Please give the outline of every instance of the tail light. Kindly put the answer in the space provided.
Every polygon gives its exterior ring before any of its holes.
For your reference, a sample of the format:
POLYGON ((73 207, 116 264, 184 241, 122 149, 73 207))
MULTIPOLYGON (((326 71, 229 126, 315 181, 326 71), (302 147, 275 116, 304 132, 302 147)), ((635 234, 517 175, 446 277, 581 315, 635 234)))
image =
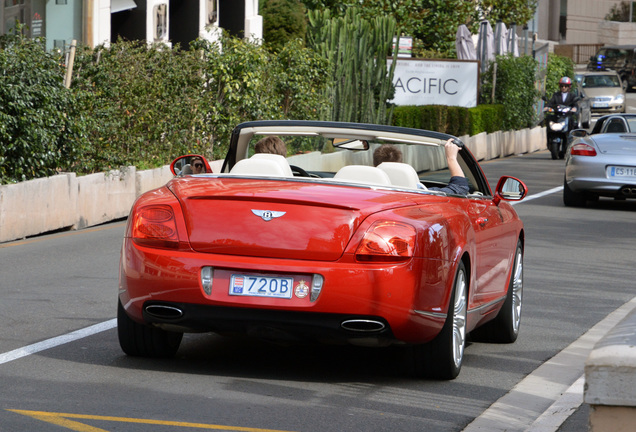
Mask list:
POLYGON ((596 156, 597 154, 596 150, 591 146, 587 144, 581 143, 573 145, 570 151, 571 155, 584 156, 596 156))
POLYGON ((132 238, 135 243, 146 246, 166 248, 178 248, 179 242, 175 216, 171 207, 167 205, 152 205, 154 206, 143 207, 139 209, 134 217, 132 228, 132 238))
POLYGON ((413 256, 415 248, 416 231, 414 227, 404 223, 388 221, 375 222, 369 229, 368 229, 355 254, 356 260, 366 262, 397 262, 407 260, 413 256))

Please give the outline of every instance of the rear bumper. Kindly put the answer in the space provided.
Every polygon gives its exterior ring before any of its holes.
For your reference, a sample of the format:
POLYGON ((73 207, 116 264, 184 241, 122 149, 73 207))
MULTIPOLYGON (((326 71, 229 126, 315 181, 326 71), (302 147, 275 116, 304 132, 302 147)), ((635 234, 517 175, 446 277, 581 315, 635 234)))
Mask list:
POLYGON ((138 322, 184 332, 226 332, 278 334, 283 338, 302 338, 344 340, 370 338, 382 341, 421 343, 430 341, 441 331, 448 308, 452 280, 446 278, 453 273, 451 264, 440 260, 414 259, 398 264, 371 264, 354 262, 346 257, 336 262, 318 262, 314 261, 243 257, 154 249, 139 246, 126 239, 122 251, 120 270, 120 300, 127 314, 138 322), (285 299, 240 297, 229 295, 229 284, 227 275, 233 273, 252 273, 301 277, 319 274, 325 279, 319 298, 312 302, 309 297, 285 299), (210 294, 204 291, 201 281, 201 269, 204 265, 214 267, 222 277, 215 277, 210 294), (364 327, 363 321, 367 320, 372 331, 347 328, 343 323, 354 319, 354 326, 364 327), (148 306, 166 305, 168 312, 164 316, 159 308, 154 308, 155 313, 148 313, 148 306))
POLYGON ((592 158, 586 157, 572 157, 566 164, 565 180, 571 190, 578 193, 590 193, 607 197, 615 197, 634 198, 636 195, 630 192, 632 190, 636 191, 636 181, 629 181, 628 179, 614 178, 608 178, 605 172, 605 164, 600 164, 593 162, 592 158))
POLYGON ((143 316, 145 322, 171 331, 188 332, 215 332, 221 334, 244 334, 265 339, 294 342, 310 340, 325 342, 370 343, 366 341, 373 339, 376 345, 388 345, 397 341, 387 321, 380 317, 364 315, 348 314, 309 313, 293 311, 267 310, 180 303, 160 302, 148 302, 144 305, 143 316), (150 312, 156 305, 167 306, 181 311, 182 315, 178 317, 163 317, 154 312, 150 312))

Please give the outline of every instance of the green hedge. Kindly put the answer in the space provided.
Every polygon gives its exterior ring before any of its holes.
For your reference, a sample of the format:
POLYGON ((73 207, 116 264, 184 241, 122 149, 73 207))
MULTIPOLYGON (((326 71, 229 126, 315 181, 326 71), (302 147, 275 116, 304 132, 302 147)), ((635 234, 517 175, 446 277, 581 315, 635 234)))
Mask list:
POLYGON ((18 27, 17 34, 0 36, 0 184, 5 183, 49 176, 61 171, 69 170, 79 153, 77 148, 87 141, 81 129, 82 117, 77 108, 77 100, 74 94, 68 91, 63 84, 64 71, 61 56, 54 52, 46 52, 43 40, 25 38, 18 27))
POLYGON ((505 109, 503 105, 480 105, 474 108, 432 105, 424 106, 398 106, 394 108, 392 125, 428 130, 451 134, 455 136, 474 135, 483 132, 494 132, 503 129, 505 109))
POLYGON ((330 81, 324 72, 330 64, 299 41, 291 41, 276 53, 244 40, 224 36, 220 45, 197 41, 186 49, 148 46, 145 42, 119 42, 95 48, 78 47, 70 90, 64 87, 64 59, 59 53, 46 51, 43 40, 25 38, 19 33, 0 37, 0 183, 17 182, 68 171, 84 174, 133 165, 142 170, 163 165, 179 155, 194 152, 215 159, 225 157, 231 131, 239 122, 264 119, 317 119, 319 111, 331 103, 322 96, 330 81))

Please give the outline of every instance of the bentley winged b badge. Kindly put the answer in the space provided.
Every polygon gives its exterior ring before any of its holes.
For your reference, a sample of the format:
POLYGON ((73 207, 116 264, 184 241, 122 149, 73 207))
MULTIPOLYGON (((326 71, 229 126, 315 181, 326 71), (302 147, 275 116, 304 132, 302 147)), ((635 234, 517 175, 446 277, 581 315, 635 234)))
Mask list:
POLYGON ((257 216, 261 217, 264 221, 269 221, 275 218, 277 218, 282 216, 287 212, 281 211, 259 210, 254 209, 250 210, 257 216))

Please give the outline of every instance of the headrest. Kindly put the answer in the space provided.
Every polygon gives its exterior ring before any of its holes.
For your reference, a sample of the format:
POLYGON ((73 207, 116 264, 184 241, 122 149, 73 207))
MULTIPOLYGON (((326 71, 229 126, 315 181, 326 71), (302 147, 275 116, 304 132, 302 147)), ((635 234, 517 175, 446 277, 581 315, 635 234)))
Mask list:
POLYGON ((262 153, 256 153, 249 159, 263 159, 272 160, 279 164, 287 174, 287 176, 293 176, 293 173, 289 164, 284 156, 278 154, 262 153))
POLYGON ((248 175, 271 177, 287 177, 291 175, 278 163, 274 160, 266 158, 251 158, 241 160, 236 163, 231 170, 229 174, 248 175))
POLYGON ((412 189, 426 189, 420 182, 418 174, 412 166, 406 163, 390 162, 382 162, 377 168, 385 172, 390 179, 392 185, 412 189))
POLYGON ((334 180, 349 181, 357 183, 381 185, 391 185, 391 182, 387 174, 383 171, 375 167, 360 165, 350 165, 341 168, 334 176, 334 180))

